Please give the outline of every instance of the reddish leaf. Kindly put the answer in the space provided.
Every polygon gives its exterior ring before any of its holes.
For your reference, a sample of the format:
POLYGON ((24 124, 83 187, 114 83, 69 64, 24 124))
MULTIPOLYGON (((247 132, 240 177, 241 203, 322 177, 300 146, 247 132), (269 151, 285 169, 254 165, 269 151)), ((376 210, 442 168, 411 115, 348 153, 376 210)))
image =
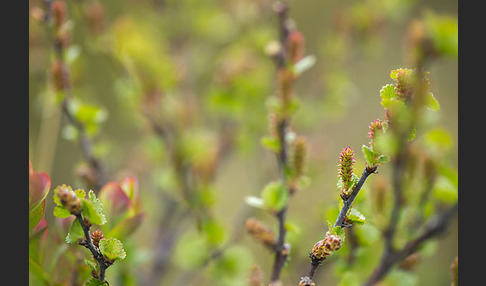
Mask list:
POLYGON ((49 176, 43 172, 35 172, 32 167, 31 161, 29 159, 29 212, 36 208, 40 204, 42 200, 44 200, 48 193, 51 185, 51 181, 49 176))

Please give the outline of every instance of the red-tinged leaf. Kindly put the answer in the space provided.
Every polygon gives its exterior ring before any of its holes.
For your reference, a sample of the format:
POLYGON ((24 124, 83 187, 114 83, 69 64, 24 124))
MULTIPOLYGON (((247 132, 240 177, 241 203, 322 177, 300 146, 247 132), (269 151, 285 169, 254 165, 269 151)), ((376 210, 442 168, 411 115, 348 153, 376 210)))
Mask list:
POLYGON ((98 196, 101 201, 102 202, 106 212, 110 219, 121 215, 125 213, 131 208, 132 204, 131 200, 128 196, 123 190, 120 184, 116 182, 107 182, 100 191, 99 196, 98 196))
POLYGON ((123 190, 131 200, 135 210, 136 211, 138 210, 140 203, 140 201, 138 191, 138 181, 136 177, 134 176, 129 176, 125 178, 120 182, 120 185, 123 190))
POLYGON ((29 213, 33 210, 40 204, 42 200, 44 200, 48 193, 51 185, 51 181, 49 175, 43 172, 35 172, 32 167, 30 160, 29 161, 29 213))

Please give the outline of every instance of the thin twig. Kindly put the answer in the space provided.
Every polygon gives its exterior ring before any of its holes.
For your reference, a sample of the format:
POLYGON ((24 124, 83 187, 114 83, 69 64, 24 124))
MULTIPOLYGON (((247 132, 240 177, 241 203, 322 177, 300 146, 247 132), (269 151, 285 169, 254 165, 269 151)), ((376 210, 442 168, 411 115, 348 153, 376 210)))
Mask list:
POLYGON ((85 241, 79 243, 89 249, 95 259, 98 262, 99 268, 98 280, 105 281, 105 272, 107 268, 113 264, 111 261, 106 260, 99 250, 93 243, 91 239, 89 231, 90 227, 84 223, 83 217, 82 217, 81 213, 75 215, 83 230, 85 237, 85 241))
POLYGON ((452 219, 457 212, 458 208, 458 203, 456 202, 453 206, 441 214, 436 216, 429 221, 424 230, 420 235, 406 243, 404 247, 397 251, 390 251, 386 253, 386 256, 383 256, 378 266, 366 282, 365 286, 370 286, 381 280, 386 275, 393 265, 418 249, 420 245, 421 245, 428 240, 444 232, 452 219))

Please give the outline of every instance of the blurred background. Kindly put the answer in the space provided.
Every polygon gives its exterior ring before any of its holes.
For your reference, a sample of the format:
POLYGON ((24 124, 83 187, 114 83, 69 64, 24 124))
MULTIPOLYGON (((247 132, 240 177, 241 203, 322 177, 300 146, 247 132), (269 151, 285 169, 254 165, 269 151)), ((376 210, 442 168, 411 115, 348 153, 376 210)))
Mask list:
MULTIPOLYGON (((219 160, 211 185, 210 204, 213 216, 221 223, 223 241, 234 241, 228 249, 236 258, 224 270, 235 274, 221 285, 244 285, 252 264, 258 264, 266 281, 269 277, 274 256, 243 231, 246 217, 255 216, 275 229, 276 220, 264 211, 250 207, 245 202, 246 196, 258 196, 265 184, 278 178, 275 156, 261 145, 261 138, 269 133, 266 99, 274 92, 275 66, 264 50, 269 42, 278 38, 277 19, 270 0, 178 0, 147 0, 137 1, 115 0, 66 0, 70 34, 69 46, 66 51, 74 97, 93 109, 92 129, 93 151, 105 167, 106 181, 116 181, 133 174, 138 180, 140 198, 146 217, 127 243, 131 280, 125 285, 137 285, 141 275, 153 262, 154 235, 164 207, 160 202, 160 191, 171 185, 167 169, 168 154, 163 141, 158 138, 144 113, 148 107, 162 122, 171 120, 194 136, 194 152, 208 152, 223 134, 231 138, 231 147, 219 160)), ((457 18, 458 1, 378 0, 342 1, 318 0, 289 1, 290 16, 305 39, 305 54, 315 56, 317 62, 297 80, 295 92, 301 103, 292 121, 292 130, 306 137, 309 149, 306 171, 311 183, 292 197, 287 217, 292 227, 287 239, 292 245, 290 261, 281 274, 285 285, 294 285, 308 271, 308 251, 324 234, 340 199, 336 186, 340 151, 348 145, 356 151, 356 174, 365 167, 360 147, 368 142, 368 124, 376 118, 385 119, 378 92, 383 85, 391 83, 390 70, 412 66, 405 36, 412 20, 439 17, 457 18)), ((53 90, 49 72, 54 56, 52 46, 41 23, 34 16, 29 18, 29 157, 35 170, 49 173, 52 183, 51 190, 62 184, 87 188, 81 177, 84 162, 76 133, 60 112, 59 95, 53 90)), ((428 120, 449 134, 452 142, 442 156, 457 170, 458 98, 458 58, 445 56, 428 64, 430 88, 442 108, 428 120)), ((411 279, 384 285, 450 285, 449 268, 457 253, 457 220, 449 230, 433 247, 432 255, 422 257, 411 279)), ((197 256, 191 257, 184 249, 186 244, 198 245, 197 231, 190 225, 176 245, 171 268, 163 285, 175 285, 183 274, 192 277, 188 285, 217 285, 218 266, 210 263, 201 271, 197 256)), ((339 270, 331 262, 317 271, 315 282, 319 285, 339 285, 339 270)), ((369 191, 379 178, 390 173, 389 166, 385 165, 366 184, 364 192, 369 191)), ((47 199, 46 220, 54 225, 52 190, 47 199)), ((45 7, 42 0, 29 0, 30 8, 45 7)), ((114 277, 121 261, 106 272, 114 277)))

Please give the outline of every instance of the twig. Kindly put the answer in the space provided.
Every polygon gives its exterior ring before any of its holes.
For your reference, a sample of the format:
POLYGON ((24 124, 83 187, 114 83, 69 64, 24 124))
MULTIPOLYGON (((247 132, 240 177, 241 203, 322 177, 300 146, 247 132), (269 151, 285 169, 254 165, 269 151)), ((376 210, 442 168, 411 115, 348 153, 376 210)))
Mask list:
POLYGON ((105 272, 107 268, 113 264, 112 262, 105 259, 98 248, 94 245, 91 239, 89 231, 89 226, 85 224, 82 216, 81 213, 75 215, 83 230, 85 237, 85 241, 79 243, 89 249, 95 259, 98 262, 99 268, 98 280, 105 281, 105 272))
POLYGON ((441 214, 431 219, 422 233, 414 239, 405 244, 403 248, 397 251, 389 251, 382 258, 380 263, 369 278, 365 285, 370 286, 381 280, 394 264, 401 260, 418 249, 418 247, 428 240, 444 232, 452 219, 458 210, 458 203, 456 202, 451 208, 441 214))
MULTIPOLYGON (((358 182, 355 186, 351 194, 346 198, 343 197, 343 206, 340 211, 339 215, 334 224, 334 227, 338 226, 345 227, 344 222, 346 215, 353 203, 358 194, 368 177, 372 174, 376 172, 376 167, 371 168, 367 166, 363 171, 361 176, 358 182)), ((320 259, 310 255, 311 261, 310 266, 308 272, 306 276, 312 279, 317 269, 322 263, 326 259, 324 258, 320 259)))
POLYGON ((70 102, 73 97, 69 71, 64 59, 64 52, 65 52, 63 40, 50 30, 48 24, 52 17, 51 13, 52 3, 50 0, 43 0, 46 12, 45 11, 44 20, 44 28, 45 26, 47 36, 53 47, 56 59, 59 63, 61 67, 60 73, 64 97, 61 103, 61 108, 62 112, 69 122, 71 124, 76 128, 79 134, 79 142, 84 159, 88 162, 95 174, 93 183, 96 191, 100 190, 104 183, 104 170, 99 160, 93 155, 92 148, 93 143, 86 133, 83 123, 76 119, 69 109, 70 102))

